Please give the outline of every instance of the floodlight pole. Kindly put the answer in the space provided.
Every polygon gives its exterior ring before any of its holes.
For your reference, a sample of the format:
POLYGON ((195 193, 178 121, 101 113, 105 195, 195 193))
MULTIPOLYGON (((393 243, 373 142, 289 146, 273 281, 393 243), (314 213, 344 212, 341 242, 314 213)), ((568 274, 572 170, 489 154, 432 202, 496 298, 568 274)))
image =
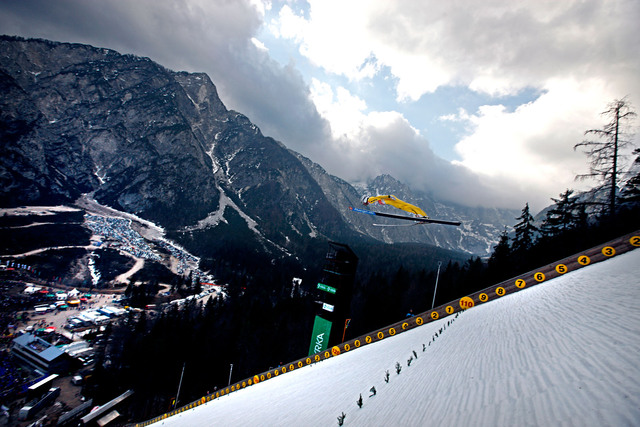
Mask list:
POLYGON ((181 375, 177 392, 176 397, 174 404, 174 410, 177 405, 179 397, 179 395, 183 378, 186 362, 184 362, 183 365, 183 367, 181 375))
POLYGON ((438 263, 438 267, 435 285, 434 292, 431 309, 435 308, 434 307, 437 289, 438 281, 439 277, 440 269, 442 263, 440 260, 438 263))
POLYGON ((232 374, 233 364, 230 364, 230 372, 229 376, 228 385, 230 385, 231 379, 232 374))

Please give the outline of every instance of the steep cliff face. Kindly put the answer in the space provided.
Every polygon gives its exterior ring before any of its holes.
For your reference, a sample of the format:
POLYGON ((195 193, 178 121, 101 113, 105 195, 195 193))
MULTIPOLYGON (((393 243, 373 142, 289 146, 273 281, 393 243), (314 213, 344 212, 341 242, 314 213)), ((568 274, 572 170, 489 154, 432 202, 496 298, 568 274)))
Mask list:
POLYGON ((2 133, 4 153, 1 160, 2 206, 51 202, 71 202, 83 193, 89 193, 101 203, 147 218, 173 230, 194 229, 215 226, 217 222, 205 220, 213 215, 223 220, 226 209, 235 210, 256 233, 283 246, 296 237, 330 235, 347 229, 314 180, 296 158, 278 142, 266 137, 242 114, 227 110, 218 97, 215 86, 206 75, 169 71, 149 60, 89 46, 5 38, 0 43, 3 100, 2 133))
MULTIPOLYGON (((36 169, 36 183, 54 196, 69 202, 83 193, 93 192, 96 199, 111 206, 156 220, 171 228, 207 213, 203 200, 217 200, 218 191, 211 173, 211 162, 185 116, 189 98, 172 73, 146 59, 120 55, 112 51, 84 46, 32 41, 4 40, 0 45, 2 58, 3 82, 20 95, 7 102, 7 109, 15 118, 32 117, 28 124, 13 132, 14 138, 6 141, 6 147, 21 164, 16 166, 12 158, 3 157, 2 169, 20 178, 19 182, 31 182, 35 176, 23 172, 36 169), (187 184, 198 191, 185 191, 187 184)), ((42 191, 19 192, 3 196, 4 203, 39 203, 42 191)))
POLYGON ((101 203, 155 222, 178 236, 187 234, 196 241, 206 230, 210 239, 217 226, 253 238, 280 252, 308 245, 308 239, 316 238, 341 240, 366 236, 387 242, 419 242, 437 244, 449 249, 484 254, 503 228, 505 217, 496 211, 479 220, 480 211, 440 203, 426 196, 414 193, 391 177, 380 177, 366 189, 356 189, 341 179, 329 175, 319 166, 261 133, 244 115, 227 109, 219 98, 215 86, 206 74, 170 71, 148 59, 84 45, 32 40, 3 36, 0 40, 0 137, 2 145, 0 160, 0 206, 5 207, 27 204, 71 203, 84 193, 101 203), (348 207, 358 205, 363 191, 395 194, 419 204, 434 217, 462 219, 465 224, 461 229, 446 229, 442 227, 380 228, 371 226, 370 218, 349 213, 348 207))

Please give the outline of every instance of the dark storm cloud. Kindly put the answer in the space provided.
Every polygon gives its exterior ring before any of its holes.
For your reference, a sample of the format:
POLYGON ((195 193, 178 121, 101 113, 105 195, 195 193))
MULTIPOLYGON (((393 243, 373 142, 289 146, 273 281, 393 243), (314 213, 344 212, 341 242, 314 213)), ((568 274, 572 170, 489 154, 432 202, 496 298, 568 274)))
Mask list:
POLYGON ((434 195, 439 199, 470 206, 512 207, 513 203, 512 195, 523 190, 517 188, 517 184, 478 175, 463 166, 453 164, 435 155, 427 139, 422 136, 398 113, 376 113, 369 116, 369 121, 362 126, 359 134, 352 139, 359 141, 356 147, 349 141, 334 140, 331 147, 323 146, 323 151, 317 150, 312 157, 322 164, 332 173, 352 182, 364 181, 382 174, 389 174, 415 189, 425 191, 434 195))

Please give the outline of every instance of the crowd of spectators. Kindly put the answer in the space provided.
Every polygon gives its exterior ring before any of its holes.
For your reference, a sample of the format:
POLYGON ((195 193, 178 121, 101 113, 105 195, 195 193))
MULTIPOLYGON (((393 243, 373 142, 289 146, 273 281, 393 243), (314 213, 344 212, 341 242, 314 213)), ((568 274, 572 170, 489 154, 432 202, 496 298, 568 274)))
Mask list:
POLYGON ((36 305, 50 302, 53 299, 47 291, 28 294, 22 293, 19 291, 25 287, 24 283, 0 279, 0 335, 3 341, 10 338, 18 320, 25 320, 26 310, 32 309, 36 305))
POLYGON ((23 382, 20 377, 18 368, 12 360, 8 351, 6 350, 0 350, 0 400, 5 401, 16 392, 16 388, 23 382))
POLYGON ((199 264, 199 258, 189 253, 185 250, 167 241, 163 240, 158 242, 158 245, 162 247, 166 250, 170 252, 178 261, 178 274, 185 274, 187 271, 192 270, 199 264))
POLYGON ((106 239, 111 239, 110 246, 129 253, 138 258, 160 261, 160 256, 154 252, 141 235, 131 228, 131 220, 127 219, 101 216, 90 214, 85 214, 86 225, 97 235, 103 236, 106 239))
MULTIPOLYGON (((85 214, 85 220, 88 227, 96 234, 110 240, 109 246, 127 252, 139 258, 160 261, 161 258, 138 232, 132 229, 131 224, 131 220, 127 219, 101 216, 90 214, 85 214)), ((199 258, 191 254, 184 249, 169 241, 162 239, 154 243, 171 254, 178 262, 177 269, 177 273, 182 275, 192 271, 197 278, 204 278, 204 274, 198 270, 199 258)))

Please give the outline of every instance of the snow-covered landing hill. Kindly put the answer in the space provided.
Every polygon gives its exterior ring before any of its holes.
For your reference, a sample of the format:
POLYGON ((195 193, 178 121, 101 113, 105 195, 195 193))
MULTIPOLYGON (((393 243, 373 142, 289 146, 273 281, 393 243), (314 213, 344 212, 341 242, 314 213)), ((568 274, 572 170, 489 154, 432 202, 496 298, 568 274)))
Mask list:
POLYGON ((353 351, 246 388, 166 419, 155 425, 176 426, 209 426, 213 425, 258 426, 338 426, 338 416, 344 414, 344 426, 638 426, 640 421, 640 251, 635 250, 475 308, 353 351), (360 409, 356 403, 361 394, 363 403, 360 409), (396 363, 400 364, 401 372, 396 374, 396 363), (383 378, 389 370, 389 383, 383 378), (370 397, 373 386, 377 393, 370 397))

